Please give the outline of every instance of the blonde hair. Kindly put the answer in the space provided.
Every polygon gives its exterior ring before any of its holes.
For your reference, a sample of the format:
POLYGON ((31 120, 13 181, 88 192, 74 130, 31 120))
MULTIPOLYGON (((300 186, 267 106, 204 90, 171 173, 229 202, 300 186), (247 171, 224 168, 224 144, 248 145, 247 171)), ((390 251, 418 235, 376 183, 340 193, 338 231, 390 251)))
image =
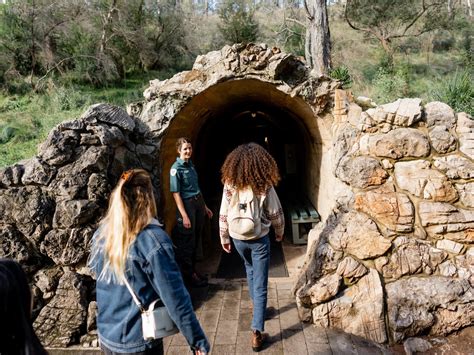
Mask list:
POLYGON ((105 240, 103 247, 104 257, 104 264, 101 273, 98 278, 103 278, 110 281, 110 277, 115 278, 118 283, 122 283, 122 280, 125 274, 125 268, 130 246, 136 239, 139 232, 150 223, 157 213, 151 180, 149 175, 144 169, 133 169, 123 173, 116 187, 112 192, 107 213, 100 223, 99 233, 101 238, 105 240))

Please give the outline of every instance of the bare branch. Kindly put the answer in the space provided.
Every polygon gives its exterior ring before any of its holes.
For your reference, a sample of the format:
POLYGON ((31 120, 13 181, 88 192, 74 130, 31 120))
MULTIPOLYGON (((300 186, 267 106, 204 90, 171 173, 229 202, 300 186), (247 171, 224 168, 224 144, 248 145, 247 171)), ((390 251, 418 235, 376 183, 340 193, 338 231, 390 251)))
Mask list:
POLYGON ((305 26, 307 25, 302 22, 296 19, 290 18, 286 18, 286 21, 292 22, 297 24, 303 27, 307 27, 305 26))

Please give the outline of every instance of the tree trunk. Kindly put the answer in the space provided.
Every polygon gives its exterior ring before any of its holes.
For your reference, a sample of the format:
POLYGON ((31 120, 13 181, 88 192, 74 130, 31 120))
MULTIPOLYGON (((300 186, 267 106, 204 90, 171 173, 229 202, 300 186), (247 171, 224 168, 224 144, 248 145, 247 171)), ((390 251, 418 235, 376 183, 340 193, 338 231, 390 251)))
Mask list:
POLYGON ((468 8, 468 13, 470 18, 471 17, 472 19, 473 15, 471 3, 471 0, 466 0, 466 4, 468 8))
POLYGON ((309 49, 309 55, 307 53, 307 61, 309 59, 308 64, 319 74, 328 74, 331 64, 331 46, 326 1, 324 0, 305 0, 306 9, 308 17, 308 24, 307 28, 309 32, 306 39, 308 41, 309 36, 309 43, 306 43, 309 49))
POLYGON ((105 17, 102 28, 102 32, 100 41, 99 52, 101 55, 105 53, 106 48, 107 44, 107 35, 113 19, 113 16, 116 11, 116 6, 117 0, 113 0, 108 12, 106 16, 105 17))

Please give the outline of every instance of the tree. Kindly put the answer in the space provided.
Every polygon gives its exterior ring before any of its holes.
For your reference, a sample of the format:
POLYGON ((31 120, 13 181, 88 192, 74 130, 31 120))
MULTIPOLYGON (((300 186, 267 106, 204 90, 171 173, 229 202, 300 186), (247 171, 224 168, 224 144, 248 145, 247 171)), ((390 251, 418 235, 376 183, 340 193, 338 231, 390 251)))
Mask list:
POLYGON ((320 74, 328 74, 331 67, 331 45, 327 9, 325 0, 305 0, 304 4, 308 21, 306 28, 305 51, 306 62, 320 74))
POLYGON ((447 26, 447 21, 449 17, 446 0, 347 0, 345 11, 345 18, 350 27, 356 30, 364 32, 371 36, 375 37, 381 44, 386 54, 389 65, 393 64, 393 40, 404 37, 413 36, 417 36, 430 31, 447 26))
POLYGON ((258 33, 258 25, 253 16, 254 10, 246 0, 224 0, 218 11, 221 21, 221 25, 219 25, 219 29, 225 39, 231 43, 247 43, 256 41, 258 33))

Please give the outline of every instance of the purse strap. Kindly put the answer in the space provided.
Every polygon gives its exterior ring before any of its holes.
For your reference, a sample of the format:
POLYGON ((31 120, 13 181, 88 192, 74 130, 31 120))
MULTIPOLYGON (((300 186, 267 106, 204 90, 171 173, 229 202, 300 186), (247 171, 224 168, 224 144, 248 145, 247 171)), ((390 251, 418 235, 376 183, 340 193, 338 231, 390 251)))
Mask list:
MULTIPOLYGON (((139 300, 127 280, 125 276, 124 275, 123 280, 134 301, 142 313, 144 313, 146 310, 143 305, 139 300)), ((162 226, 162 225, 159 221, 154 218, 152 218, 149 224, 160 226, 162 226)))
POLYGON ((137 297, 130 285, 125 277, 124 276, 123 281, 124 281, 126 286, 132 297, 132 298, 140 310, 141 314, 142 313, 146 311, 142 304, 137 297))

